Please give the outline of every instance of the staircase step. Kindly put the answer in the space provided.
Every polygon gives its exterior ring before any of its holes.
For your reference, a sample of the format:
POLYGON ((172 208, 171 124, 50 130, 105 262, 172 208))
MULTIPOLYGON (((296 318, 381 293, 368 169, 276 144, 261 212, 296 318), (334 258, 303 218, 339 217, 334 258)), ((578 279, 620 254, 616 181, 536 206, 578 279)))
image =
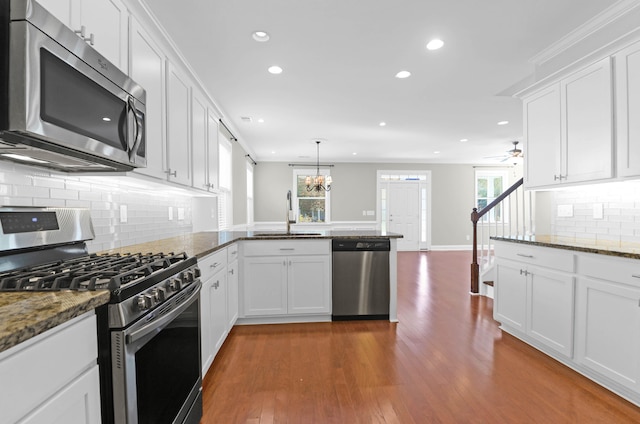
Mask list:
POLYGON ((494 285, 494 281, 483 281, 483 284, 493 287, 494 285))

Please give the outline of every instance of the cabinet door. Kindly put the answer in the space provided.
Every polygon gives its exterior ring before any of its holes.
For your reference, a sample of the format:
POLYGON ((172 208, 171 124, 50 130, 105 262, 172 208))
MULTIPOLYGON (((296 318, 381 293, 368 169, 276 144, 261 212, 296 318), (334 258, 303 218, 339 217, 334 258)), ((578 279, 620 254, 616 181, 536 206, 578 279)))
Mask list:
POLYGON ((617 167, 619 176, 640 176, 640 41, 617 53, 614 57, 616 73, 615 81, 616 89, 616 108, 617 142, 617 167))
POLYGON ((219 166, 218 162, 219 158, 219 139, 218 141, 219 133, 219 120, 210 108, 207 117, 208 149, 207 148, 208 166, 208 182, 210 190, 213 191, 218 190, 219 180, 219 166))
POLYGON ((526 326, 528 335, 562 354, 568 358, 572 358, 573 348, 574 280, 572 276, 542 268, 528 267, 528 298, 526 326))
POLYGON ((561 164, 561 112, 560 87, 558 83, 535 94, 523 100, 524 116, 525 151, 524 157, 526 162, 525 171, 525 182, 527 187, 536 187, 552 185, 559 183, 561 164))
POLYGON ((199 189, 204 190, 208 190, 207 173, 207 121, 208 117, 207 108, 207 103, 200 91, 194 88, 192 91, 191 107, 192 105, 191 122, 192 148, 193 180, 193 187, 199 189))
POLYGON ((211 312, 212 309, 211 304, 212 302, 211 295, 213 280, 210 278, 202 283, 200 300, 201 340, 201 351, 202 375, 204 376, 212 363, 214 358, 214 351, 213 334, 211 312))
POLYGON ((179 69, 168 62, 167 76, 168 80, 167 112, 168 128, 167 134, 168 138, 168 179, 173 182, 190 186, 191 182, 190 161, 190 100, 189 94, 190 86, 188 79, 179 69))
POLYGON ((70 384, 66 386, 20 422, 22 424, 101 424, 101 418, 100 406, 99 373, 97 365, 90 369, 70 384))
POLYGON ((38 3, 44 7, 48 11, 65 25, 70 28, 74 30, 78 28, 73 28, 72 15, 72 0, 39 0, 38 3))
POLYGON ((563 159, 563 165, 567 167, 563 171, 564 181, 571 182, 587 181, 608 178, 612 177, 613 141, 612 112, 612 94, 611 63, 610 58, 606 58, 561 81, 561 94, 563 117, 563 159))
POLYGON ((80 24, 86 27, 86 37, 94 36, 94 43, 93 47, 97 50, 111 62, 126 73, 127 69, 128 47, 128 11, 121 0, 84 0, 77 3, 80 8, 80 24))
POLYGON ((146 92, 146 147, 145 154, 148 165, 144 168, 136 168, 135 172, 158 178, 166 178, 166 166, 165 111, 165 54, 157 45, 152 38, 140 25, 136 20, 132 18, 131 31, 131 49, 130 74, 133 80, 145 88, 146 92))
POLYGON ((244 272, 243 277, 243 288, 244 308, 243 312, 245 316, 282 315, 287 314, 287 258, 278 256, 272 257, 250 257, 245 259, 243 268, 244 272))
POLYGON ((640 289, 615 283, 580 277, 578 281, 576 327, 576 360, 581 364, 633 390, 640 391, 640 289))
POLYGON ((227 279, 226 266, 214 274, 210 288, 210 297, 211 301, 210 305, 211 327, 211 334, 213 346, 214 357, 224 342, 227 332, 227 295, 226 291, 227 285, 227 279))
POLYGON ((228 331, 235 325, 238 317, 239 303, 239 291, 238 260, 234 260, 228 265, 227 298, 227 309, 228 331))
POLYGON ((525 333, 526 307, 526 301, 527 289, 526 278, 522 273, 524 267, 520 263, 505 260, 501 260, 497 263, 496 270, 496 283, 494 296, 495 300, 494 319, 502 324, 525 333))
POLYGON ((288 258, 288 314, 314 314, 331 313, 331 269, 330 256, 293 256, 288 258))

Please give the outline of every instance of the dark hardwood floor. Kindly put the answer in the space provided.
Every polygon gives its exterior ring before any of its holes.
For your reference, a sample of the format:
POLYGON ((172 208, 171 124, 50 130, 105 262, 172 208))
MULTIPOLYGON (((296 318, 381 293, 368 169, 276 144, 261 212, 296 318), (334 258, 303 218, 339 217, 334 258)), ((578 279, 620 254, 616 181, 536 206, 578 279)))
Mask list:
POLYGON ((367 321, 234 327, 204 380, 204 414, 201 424, 258 423, 552 423, 640 423, 640 409, 511 336, 501 332, 492 317, 492 299, 469 296, 469 252, 400 252, 398 259, 398 323, 367 321))

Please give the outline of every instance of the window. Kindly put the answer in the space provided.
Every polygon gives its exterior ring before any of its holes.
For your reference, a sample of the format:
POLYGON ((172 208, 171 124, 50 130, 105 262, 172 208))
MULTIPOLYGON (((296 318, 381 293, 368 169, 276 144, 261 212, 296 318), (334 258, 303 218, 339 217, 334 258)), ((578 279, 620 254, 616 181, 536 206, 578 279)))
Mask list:
POLYGON ((254 220, 254 203, 253 170, 253 165, 249 162, 247 162, 246 167, 247 192, 247 225, 252 225, 254 220))
MULTIPOLYGON (((476 173, 476 206, 479 212, 502 194, 507 183, 507 171, 485 170, 478 170, 476 173)), ((508 210, 508 201, 498 205, 482 217, 482 222, 507 222, 508 210)))
MULTIPOLYGON (((296 210, 296 221, 299 223, 323 223, 330 222, 330 191, 308 191, 306 185, 306 180, 307 176, 316 177, 317 169, 294 169, 294 191, 294 207, 296 210)), ((326 177, 330 175, 329 170, 320 168, 320 174, 326 177)))
POLYGON ((232 144, 224 134, 220 132, 219 143, 219 185, 220 193, 218 197, 218 230, 225 230, 230 228, 232 224, 231 220, 232 215, 231 211, 232 203, 231 195, 232 165, 232 144))

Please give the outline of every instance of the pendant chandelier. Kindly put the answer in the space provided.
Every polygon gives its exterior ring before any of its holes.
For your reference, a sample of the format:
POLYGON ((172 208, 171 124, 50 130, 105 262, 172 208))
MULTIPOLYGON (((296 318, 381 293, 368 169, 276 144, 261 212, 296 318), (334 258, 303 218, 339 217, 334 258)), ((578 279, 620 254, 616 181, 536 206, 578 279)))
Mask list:
POLYGON ((330 175, 326 176, 326 178, 320 174, 319 166, 319 149, 320 141, 316 141, 317 147, 317 164, 316 175, 315 177, 307 176, 305 180, 306 188, 308 192, 314 191, 318 192, 323 191, 330 191, 332 180, 330 175))

